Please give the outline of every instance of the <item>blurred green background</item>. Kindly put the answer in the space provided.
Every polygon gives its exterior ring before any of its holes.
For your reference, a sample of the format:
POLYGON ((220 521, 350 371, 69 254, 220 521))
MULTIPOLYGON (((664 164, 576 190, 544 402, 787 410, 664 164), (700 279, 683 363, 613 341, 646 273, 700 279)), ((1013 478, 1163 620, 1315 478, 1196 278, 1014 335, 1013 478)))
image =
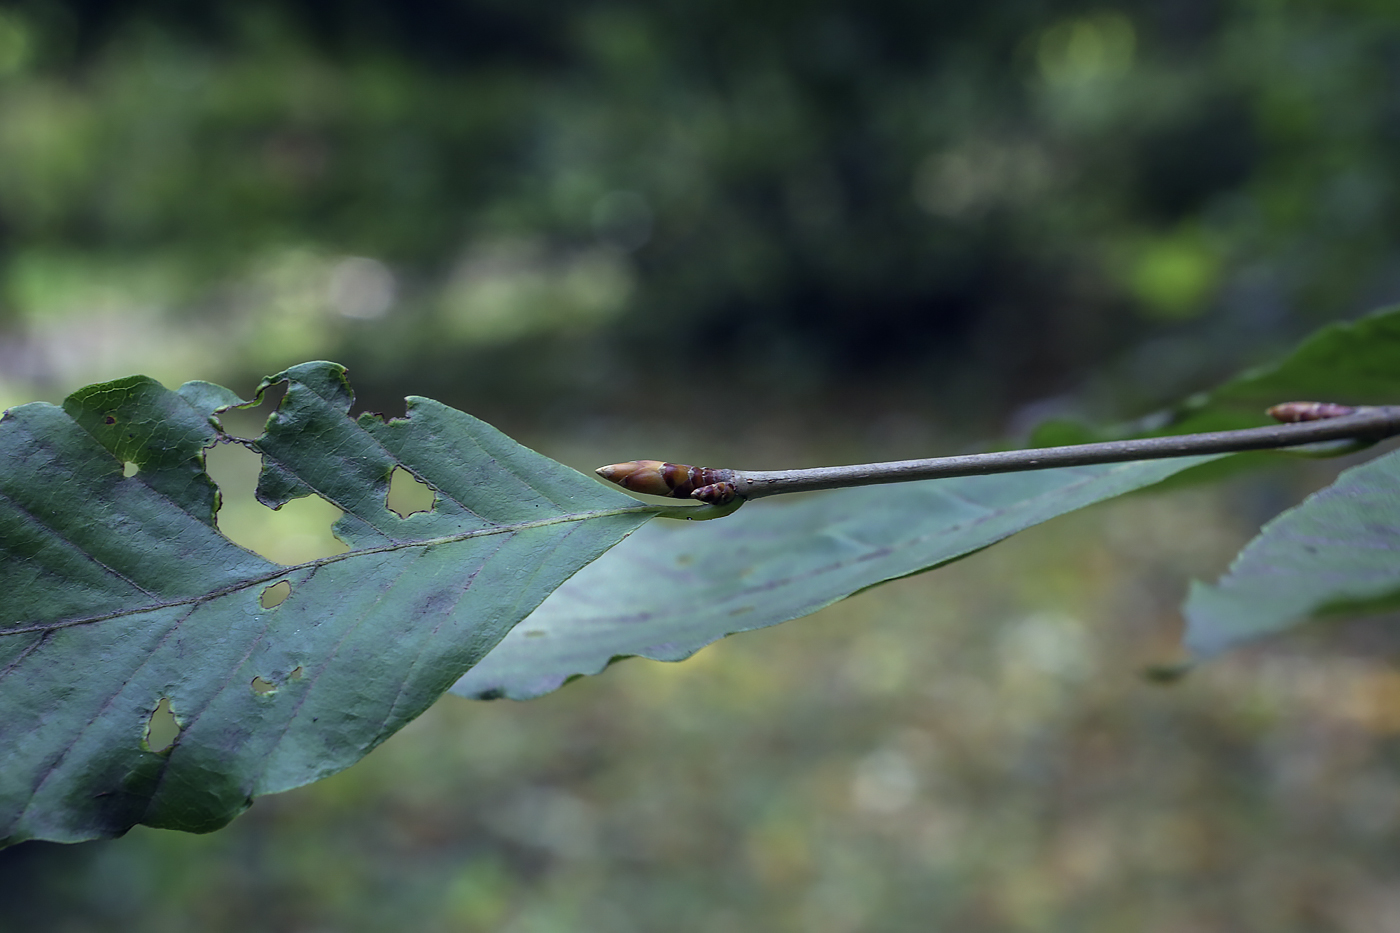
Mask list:
MULTIPOLYGON (((995 3, 352 0, 0 1, 0 406, 60 397, 86 383, 143 371, 170 384, 201 377, 248 393, 262 376, 313 357, 346 362, 366 408, 395 411, 410 392, 449 401, 580 469, 637 456, 766 468, 929 454, 1024 430, 1046 415, 1135 416, 1278 352, 1318 325, 1400 299, 1400 6, 1388 0, 999 0, 995 3)), ((1335 464, 1121 502, 1058 522, 950 568, 864 593, 809 620, 718 644, 680 666, 632 661, 528 705, 447 700, 346 774, 260 803, 226 830, 204 838, 148 830, 79 847, 28 843, 0 854, 0 930, 585 931, 1400 931, 1400 683, 1384 628, 1364 625, 1282 641, 1217 663, 1169 691, 1145 685, 1137 671, 1171 655, 1186 578, 1217 575, 1260 520, 1325 478, 1335 464)), ((220 526, 241 542, 288 561, 329 549, 328 513, 312 500, 273 514, 251 502, 252 464, 222 449, 214 465, 227 496, 220 526)))

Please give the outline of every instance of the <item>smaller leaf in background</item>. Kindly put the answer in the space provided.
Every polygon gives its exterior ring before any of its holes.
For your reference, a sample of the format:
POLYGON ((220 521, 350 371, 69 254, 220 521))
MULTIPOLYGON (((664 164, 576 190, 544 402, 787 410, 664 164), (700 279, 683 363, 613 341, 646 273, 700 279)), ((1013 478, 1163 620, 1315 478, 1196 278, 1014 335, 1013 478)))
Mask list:
POLYGON ((1216 585, 1194 584, 1183 610, 1187 623, 1185 645, 1193 659, 1204 660, 1234 646, 1320 616, 1359 613, 1386 608, 1400 600, 1400 450, 1343 472, 1335 483, 1269 522, 1237 558, 1226 575, 1216 585))
MULTIPOLYGON (((1349 404, 1379 405, 1400 403, 1400 307, 1385 309, 1355 321, 1333 323, 1317 330, 1282 359, 1247 371, 1215 388, 1196 394, 1174 407, 1124 425, 1103 428, 1065 419, 1051 419, 1035 427, 1028 445, 1041 447, 1135 437, 1157 436, 1247 428, 1272 423, 1265 411, 1280 403, 1302 400, 1349 404)), ((1257 462, 1268 455, 1247 455, 1231 459, 1230 463, 1257 462)), ((1197 477, 1218 475, 1213 470, 1197 477)))
POLYGON ((1252 369, 1210 391, 1189 399, 1173 411, 1169 430, 1150 433, 1185 433, 1248 427, 1268 422, 1265 409, 1283 402, 1301 400, 1374 405, 1400 403, 1400 308, 1388 308, 1354 321, 1333 323, 1317 330, 1281 361, 1252 369))

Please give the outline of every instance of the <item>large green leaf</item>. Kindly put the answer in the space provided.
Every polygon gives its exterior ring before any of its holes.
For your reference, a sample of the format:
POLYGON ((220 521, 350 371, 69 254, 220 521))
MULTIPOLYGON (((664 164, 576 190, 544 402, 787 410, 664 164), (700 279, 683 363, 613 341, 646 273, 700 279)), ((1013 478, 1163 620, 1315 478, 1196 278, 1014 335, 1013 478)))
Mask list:
POLYGON ((467 697, 527 699, 552 691, 574 676, 599 672, 615 657, 637 655, 658 660, 677 661, 725 635, 769 626, 803 616, 872 585, 950 562, 1050 518, 1151 484, 1211 458, 1197 457, 929 481, 812 494, 796 502, 759 501, 722 522, 680 526, 653 522, 565 583, 452 688, 467 697))
POLYGON ((81 390, 59 407, 37 403, 10 410, 0 422, 0 720, 0 842, 36 838, 70 841, 118 835, 137 823, 203 832, 223 825, 258 796, 303 784, 347 767, 426 708, 559 584, 658 511, 522 447, 476 419, 426 399, 410 398, 405 419, 349 418, 351 395, 341 367, 313 362, 271 378, 289 389, 255 447, 265 456, 258 496, 273 506, 315 492, 345 511, 335 528, 349 552, 286 568, 231 544, 214 526, 218 494, 203 469, 203 449, 221 439, 215 413, 239 400, 219 387, 192 382, 174 393, 141 376, 81 390), (388 482, 394 468, 404 467, 436 490, 433 510, 402 518, 386 506, 388 482), (180 730, 172 746, 152 750, 146 730, 158 706, 172 712, 180 730), (268 609, 261 594, 279 580, 290 584, 290 596, 268 609), (126 477, 124 461, 140 469, 126 477))
POLYGON ((1336 482, 1268 523, 1233 563, 1229 571, 1215 586, 1195 582, 1183 610, 1187 621, 1186 648, 1195 659, 1207 658, 1245 641, 1282 630, 1310 618, 1394 607, 1400 600, 1400 450, 1343 472, 1336 482))

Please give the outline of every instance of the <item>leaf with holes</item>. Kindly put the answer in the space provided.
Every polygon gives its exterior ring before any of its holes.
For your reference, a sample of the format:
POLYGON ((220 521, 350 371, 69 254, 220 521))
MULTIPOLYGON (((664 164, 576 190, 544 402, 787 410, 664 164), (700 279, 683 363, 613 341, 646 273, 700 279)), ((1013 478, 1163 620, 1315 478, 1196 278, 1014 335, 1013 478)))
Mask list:
POLYGON ((1311 618, 1381 611, 1400 605, 1400 451, 1395 451, 1342 473, 1334 483, 1268 523, 1237 558, 1226 575, 1216 585, 1194 584, 1183 611, 1187 620, 1186 647, 1195 659, 1205 659, 1243 642, 1280 631, 1311 618))
POLYGON ((274 509, 300 495, 320 495, 345 512, 334 528, 348 552, 294 566, 276 565, 231 543, 215 526, 218 492, 204 470, 203 449, 224 439, 217 412, 243 403, 222 387, 192 382, 173 392, 142 376, 80 390, 58 407, 40 403, 13 408, 0 421, 0 668, 0 843, 32 838, 71 841, 118 835, 138 823, 199 832, 221 827, 258 796, 295 787, 345 768, 424 710, 560 583, 659 511, 523 447, 482 422, 428 399, 409 398, 406 418, 349 417, 351 394, 341 366, 310 362, 265 381, 288 384, 286 395, 253 447, 264 456, 257 496, 274 509), (433 508, 403 516, 386 505, 391 474, 400 467, 433 487, 433 508))

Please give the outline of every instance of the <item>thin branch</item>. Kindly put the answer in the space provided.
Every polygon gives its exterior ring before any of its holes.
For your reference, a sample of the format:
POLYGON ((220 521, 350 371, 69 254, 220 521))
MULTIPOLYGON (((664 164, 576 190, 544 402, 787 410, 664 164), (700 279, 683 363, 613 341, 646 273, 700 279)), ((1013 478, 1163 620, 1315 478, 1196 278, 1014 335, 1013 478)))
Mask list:
POLYGON ((1286 403, 1269 410, 1276 417, 1293 422, 1257 428, 915 460, 793 470, 751 471, 705 468, 654 461, 632 461, 598 468, 599 475, 635 492, 698 500, 715 504, 793 492, 1062 467, 1294 447, 1319 442, 1351 439, 1371 443, 1400 433, 1400 406, 1345 407, 1328 403, 1286 403))

